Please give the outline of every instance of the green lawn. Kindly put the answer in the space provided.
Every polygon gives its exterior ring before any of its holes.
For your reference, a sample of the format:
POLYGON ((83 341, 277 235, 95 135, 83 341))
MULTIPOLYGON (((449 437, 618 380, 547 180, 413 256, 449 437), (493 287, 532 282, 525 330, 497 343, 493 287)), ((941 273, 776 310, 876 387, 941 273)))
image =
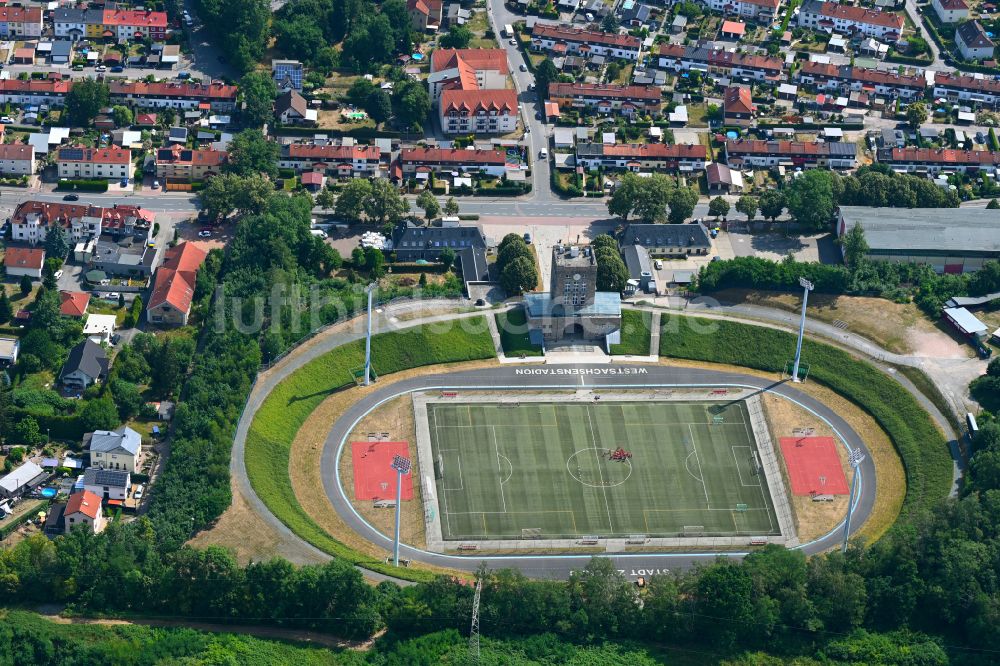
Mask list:
POLYGON ((523 402, 505 406, 494 404, 429 404, 428 415, 434 456, 443 461, 436 481, 445 540, 522 538, 522 530, 535 530, 540 538, 575 538, 586 535, 623 537, 632 534, 668 537, 694 532, 723 536, 779 534, 766 480, 756 473, 756 443, 749 428, 749 418, 744 403, 676 402, 602 402, 592 404, 523 402), (609 461, 606 451, 620 447, 634 454, 630 461, 609 461))
MULTIPOLYGON (((807 338, 803 343, 802 362, 808 365, 810 381, 815 380, 855 403, 870 414, 888 434, 899 454, 905 469, 907 488, 902 511, 904 515, 927 508, 948 495, 952 480, 952 463, 946 442, 927 413, 903 387, 870 364, 856 359, 846 352, 807 338)), ((660 341, 661 356, 725 363, 780 373, 794 355, 796 336, 787 332, 733 322, 664 315, 660 341)))
MULTIPOLYGON (((250 426, 245 446, 245 462, 248 476, 255 492, 271 512, 298 535, 323 551, 374 571, 395 570, 336 541, 311 519, 296 500, 288 474, 290 447, 299 429, 315 408, 328 396, 353 384, 353 372, 364 367, 364 344, 363 340, 343 345, 300 368, 274 389, 258 410, 250 426)), ((495 353, 491 336, 482 317, 457 320, 452 323, 450 330, 440 330, 440 326, 408 329, 374 336, 372 340, 372 366, 379 377, 406 369, 428 365, 494 357, 495 353)), ((404 573, 394 573, 418 580, 430 579, 430 575, 420 570, 408 570, 404 573)))
POLYGON ((530 343, 527 329, 525 309, 519 307, 506 312, 502 312, 495 315, 496 322, 500 335, 502 348, 505 355, 511 357, 534 356, 543 356, 542 347, 530 343))
POLYGON ((650 345, 652 318, 652 313, 646 311, 630 310, 622 309, 621 343, 611 346, 611 355, 625 355, 648 356, 650 352, 650 345))

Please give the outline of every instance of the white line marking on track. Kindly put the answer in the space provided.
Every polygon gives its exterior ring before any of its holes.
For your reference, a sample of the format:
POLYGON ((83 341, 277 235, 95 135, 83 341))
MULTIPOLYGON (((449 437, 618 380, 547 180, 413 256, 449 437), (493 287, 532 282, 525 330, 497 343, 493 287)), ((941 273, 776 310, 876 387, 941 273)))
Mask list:
POLYGON ((492 436, 494 441, 495 448, 498 467, 498 478, 504 513, 506 513, 506 509, 505 496, 503 488, 502 471, 502 467, 500 461, 500 456, 498 446, 498 442, 495 431, 495 427, 491 427, 492 436))
POLYGON ((707 487, 704 481, 704 475, 703 470, 697 450, 697 447, 693 427, 690 425, 688 426, 691 437, 692 445, 697 463, 698 461, 699 473, 706 500, 707 508, 711 509, 709 496, 707 491, 707 487))
POLYGON ((587 406, 587 410, 588 420, 592 441, 597 459, 599 472, 601 479, 603 495, 609 520, 609 528, 611 533, 614 533, 613 523, 607 498, 607 491, 604 485, 602 461, 596 439, 596 434, 593 425, 590 406, 587 406))

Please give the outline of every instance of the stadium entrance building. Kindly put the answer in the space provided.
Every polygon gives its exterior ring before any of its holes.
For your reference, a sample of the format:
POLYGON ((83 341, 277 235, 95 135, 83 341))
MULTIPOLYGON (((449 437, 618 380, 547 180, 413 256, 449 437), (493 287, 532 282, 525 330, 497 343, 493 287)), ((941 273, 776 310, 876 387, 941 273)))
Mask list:
POLYGON ((596 291, 597 263, 590 247, 556 245, 553 249, 553 258, 550 291, 545 293, 529 293, 525 295, 525 307, 531 343, 547 345, 570 342, 599 343, 606 345, 619 343, 621 322, 621 299, 618 293, 596 291))

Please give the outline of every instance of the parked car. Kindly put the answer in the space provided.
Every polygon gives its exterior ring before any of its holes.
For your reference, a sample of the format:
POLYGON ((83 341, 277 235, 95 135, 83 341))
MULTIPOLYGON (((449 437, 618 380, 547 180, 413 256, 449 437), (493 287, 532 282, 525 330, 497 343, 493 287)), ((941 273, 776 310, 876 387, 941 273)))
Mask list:
POLYGON ((524 233, 523 235, 523 239, 527 244, 531 244, 532 242, 532 237, 531 233, 524 233))
POLYGON ((95 67, 95 71, 100 72, 104 72, 108 70, 107 66, 102 64, 103 65, 98 65, 95 67))
POLYGON ((527 72, 528 70, 526 65, 522 63, 519 67, 520 71, 523 72, 527 72))
POLYGON ((135 490, 133 496, 135 500, 139 501, 143 497, 144 491, 144 484, 139 484, 135 490))
POLYGON ((509 42, 509 44, 513 46, 517 46, 517 40, 515 39, 510 39, 509 42))
POLYGON ((198 234, 198 237, 203 238, 207 238, 211 237, 212 234, 210 230, 206 229, 202 229, 198 234))
POLYGON ((64 195, 63 200, 66 201, 77 201, 79 200, 79 196, 75 194, 66 194, 68 195, 64 195))
POLYGON ((62 277, 64 273, 65 272, 62 269, 58 270, 53 274, 56 279, 58 279, 62 277))
POLYGON ((106 300, 117 301, 122 295, 118 292, 107 292, 104 297, 106 300))
POLYGON ((16 121, 12 118, 8 116, 2 116, 4 117, 0 117, 0 123, 7 124, 11 124, 15 122, 16 121))
POLYGON ((124 188, 125 187, 127 187, 129 183, 129 179, 127 178, 122 178, 120 182, 120 186, 124 188))
POLYGON ((158 180, 154 180, 152 184, 152 189, 158 189, 160 188, 160 184, 158 180))
POLYGON ((124 72, 124 67, 120 65, 117 65, 112 67, 110 71, 113 73, 120 73, 124 72))

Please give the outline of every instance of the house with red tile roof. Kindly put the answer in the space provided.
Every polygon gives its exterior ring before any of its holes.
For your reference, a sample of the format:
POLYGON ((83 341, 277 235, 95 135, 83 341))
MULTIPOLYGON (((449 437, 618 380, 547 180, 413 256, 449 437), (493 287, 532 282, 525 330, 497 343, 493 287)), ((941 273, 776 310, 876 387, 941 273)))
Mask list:
POLYGON ((100 533, 105 528, 106 522, 102 513, 102 499, 97 495, 87 489, 71 494, 68 500, 63 513, 66 534, 75 529, 84 529, 93 533, 100 533))
POLYGON ((176 110, 202 110, 227 113, 236 109, 237 86, 214 81, 207 84, 180 82, 110 81, 109 85, 111 104, 122 104, 142 108, 172 108, 176 110))
POLYGON ((63 106, 66 95, 72 86, 71 80, 39 79, 24 80, 12 78, 0 80, 0 103, 8 103, 18 105, 34 105, 47 104, 51 106, 63 106))
POLYGON ((631 117, 637 115, 659 115, 662 108, 662 93, 660 88, 655 86, 551 82, 549 86, 549 99, 558 104, 561 109, 574 108, 583 108, 590 109, 602 114, 617 114, 631 117))
POLYGON ((760 22, 768 22, 773 21, 781 4, 781 0, 705 0, 704 4, 714 11, 720 12, 726 15, 754 19, 760 22))
POLYGON ((694 70, 718 75, 750 78, 759 81, 769 80, 776 81, 784 78, 783 62, 781 58, 740 53, 718 49, 708 49, 703 47, 685 46, 678 44, 660 44, 658 54, 658 64, 660 68, 672 70, 679 73, 694 70))
POLYGON ((82 146, 69 146, 59 149, 55 158, 59 179, 106 179, 114 181, 132 178, 131 150, 112 145, 104 148, 93 148, 82 146))
POLYGON ((932 0, 931 4, 941 23, 955 23, 969 18, 969 7, 965 0, 932 0))
POLYGON ((963 171, 969 173, 985 172, 991 174, 997 173, 1000 166, 1000 152, 981 150, 964 150, 906 147, 904 148, 885 148, 878 151, 878 161, 891 165, 894 171, 900 172, 926 174, 936 174, 942 171, 963 171))
POLYGON ((857 145, 849 142, 804 142, 781 140, 770 141, 750 139, 725 141, 725 158, 727 165, 733 168, 756 167, 770 168, 782 166, 788 167, 811 168, 849 169, 856 165, 857 145))
POLYGON ((0 144, 0 174, 11 176, 33 175, 35 171, 35 159, 33 145, 19 143, 0 144))
POLYGON ((412 28, 419 32, 435 31, 441 26, 443 17, 443 0, 408 0, 406 6, 407 12, 410 17, 412 28))
POLYGON ((540 23, 536 23, 532 31, 532 50, 558 53, 562 55, 569 54, 587 57, 598 55, 605 57, 633 61, 638 60, 641 47, 641 40, 635 36, 573 28, 565 26, 540 23))
POLYGON ((26 7, 19 4, 0 7, 0 37, 6 39, 40 37, 43 29, 43 15, 41 6, 34 6, 26 7))
POLYGON ((80 292, 63 290, 59 293, 61 302, 60 309, 60 313, 64 316, 75 318, 81 318, 87 314, 90 298, 89 292, 80 292))
POLYGON ((58 225, 66 229, 74 243, 97 238, 104 232, 117 239, 127 236, 146 240, 155 221, 155 213, 134 205, 115 204, 111 207, 31 200, 19 203, 11 217, 12 236, 14 240, 35 245, 44 241, 48 228, 58 225))
POLYGON ((161 11, 125 10, 121 9, 104 9, 102 17, 102 23, 106 31, 112 32, 119 42, 140 39, 162 40, 167 37, 168 27, 168 18, 166 13, 161 11))
POLYGON ((830 63, 804 62, 797 73, 798 80, 801 84, 810 86, 816 90, 829 91, 843 94, 850 90, 889 96, 898 96, 904 99, 910 99, 917 96, 922 97, 927 85, 926 78, 919 74, 908 74, 848 65, 835 65, 830 63))
POLYGON ((380 149, 373 145, 321 145, 309 143, 294 143, 282 145, 279 160, 279 167, 296 169, 298 171, 321 171, 335 176, 344 177, 358 176, 363 177, 374 177, 382 175, 384 167, 380 149))
POLYGON ((509 70, 506 52, 502 49, 439 49, 432 52, 430 73, 428 77, 429 92, 433 101, 439 101, 441 92, 446 89, 506 89, 509 70))
POLYGON ((207 256, 207 252, 190 242, 184 242, 166 251, 164 261, 156 273, 153 289, 147 309, 147 321, 158 326, 183 326, 187 324, 196 285, 197 272, 207 256))
POLYGON ((578 143, 576 150, 576 163, 587 169, 603 168, 607 169, 650 172, 699 172, 705 170, 708 159, 708 151, 705 145, 697 144, 622 144, 606 145, 602 143, 578 143))
POLYGON ((228 158, 228 152, 211 149, 193 149, 187 148, 180 144, 174 144, 169 147, 157 149, 155 157, 155 166, 157 178, 165 182, 169 181, 189 183, 196 181, 202 181, 218 174, 228 158))
POLYGON ((799 9, 797 25, 830 33, 835 32, 849 35, 860 34, 882 40, 893 42, 900 40, 904 23, 902 15, 897 13, 821 0, 805 0, 799 9))
POLYGON ((1000 82, 992 77, 985 77, 968 75, 956 73, 935 72, 933 93, 934 97, 944 97, 951 101, 965 101, 990 105, 994 105, 1000 102, 1000 82))
POLYGON ((26 276, 41 279, 45 256, 45 251, 41 248, 15 247, 7 246, 4 257, 4 266, 8 277, 26 276))
POLYGON ((722 39, 735 40, 739 40, 745 35, 746 29, 746 24, 738 21, 727 20, 723 22, 720 32, 722 39))
POLYGON ((500 150, 466 149, 446 149, 422 147, 403 148, 400 153, 400 165, 403 175, 408 176, 418 173, 436 173, 447 172, 480 173, 499 177, 505 173, 507 162, 505 151, 500 150))
POLYGON ((518 104, 516 92, 512 89, 492 90, 460 90, 450 89, 442 92, 439 104, 439 112, 441 127, 446 134, 505 134, 516 130, 518 119, 518 104))
POLYGON ((743 127, 747 127, 752 124, 755 107, 752 101, 751 91, 748 87, 738 86, 731 86, 725 90, 723 107, 724 115, 724 124, 743 127))

